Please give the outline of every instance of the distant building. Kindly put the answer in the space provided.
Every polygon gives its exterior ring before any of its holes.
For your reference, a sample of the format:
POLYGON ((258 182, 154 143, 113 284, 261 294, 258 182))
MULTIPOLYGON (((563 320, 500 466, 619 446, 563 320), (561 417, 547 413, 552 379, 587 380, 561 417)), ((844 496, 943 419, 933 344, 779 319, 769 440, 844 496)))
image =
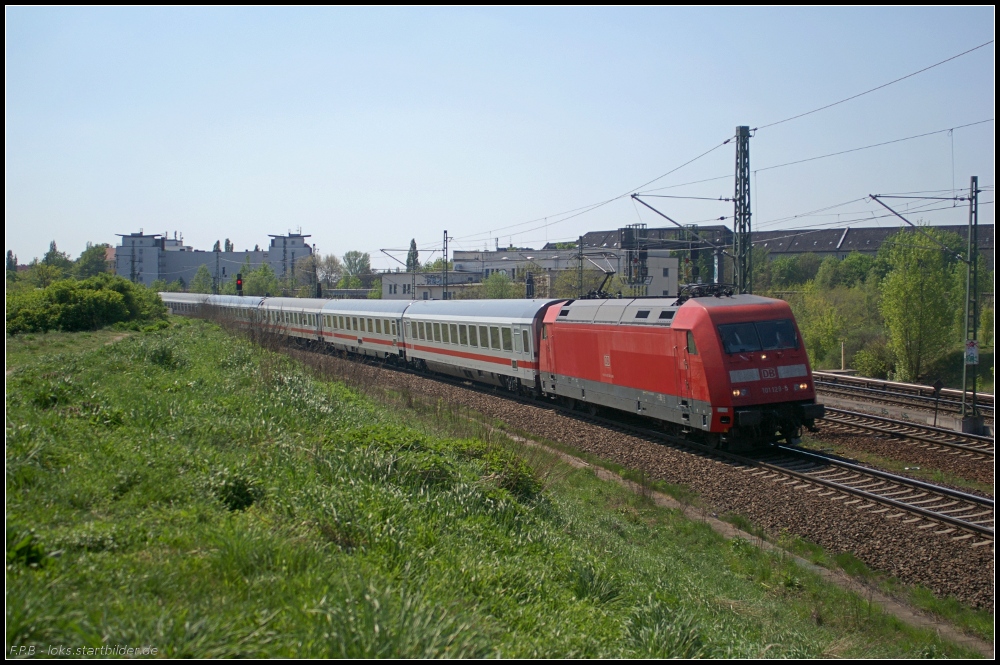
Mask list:
MULTIPOLYGON (((912 227, 848 227, 835 229, 779 230, 752 233, 754 246, 766 248, 772 260, 781 256, 795 256, 807 253, 815 253, 821 258, 834 256, 842 260, 854 251, 875 256, 886 239, 900 231, 915 232, 912 227)), ((978 225, 978 255, 990 271, 994 270, 994 225, 978 225)), ((939 231, 953 233, 968 241, 968 225, 941 225, 929 227, 939 231)))
MULTIPOLYGON (((523 281, 527 272, 532 272, 535 279, 542 277, 552 281, 562 271, 578 271, 581 263, 580 252, 576 249, 556 249, 547 246, 540 250, 512 248, 489 251, 455 251, 453 257, 455 272, 481 275, 483 279, 498 271, 517 281, 523 281)), ((668 251, 649 250, 647 258, 646 294, 653 296, 677 296, 679 259, 668 256, 668 251)), ((585 235, 583 264, 586 270, 602 270, 621 275, 626 274, 626 254, 619 249, 589 243, 585 235)))
MULTIPOLYGON (((453 270, 448 273, 448 299, 461 298, 461 291, 477 286, 494 273, 504 274, 514 281, 523 282, 528 272, 532 273, 538 297, 546 297, 555 278, 559 273, 571 271, 575 274, 580 268, 580 253, 575 249, 542 249, 501 248, 493 251, 470 251, 456 250, 452 256, 453 270)), ((403 300, 442 299, 444 290, 442 272, 424 272, 410 273, 400 272, 382 274, 382 298, 403 300)), ((647 259, 648 271, 647 295, 677 295, 678 259, 666 256, 667 252, 651 252, 647 259)), ((616 251, 606 251, 589 248, 585 250, 584 267, 588 270, 603 270, 618 274, 623 274, 624 253, 616 251)))
POLYGON ((206 266, 216 283, 221 284, 234 277, 248 260, 252 270, 267 262, 280 279, 293 273, 296 262, 311 255, 314 249, 305 241, 311 236, 302 234, 270 235, 271 243, 266 251, 220 252, 197 250, 183 244, 183 239, 171 238, 158 234, 138 233, 120 234, 121 244, 113 250, 115 273, 148 286, 160 278, 168 283, 181 279, 185 285, 190 284, 192 279, 202 265, 206 266))
MULTIPOLYGON (((752 232, 753 246, 766 248, 771 259, 808 253, 817 254, 821 259, 832 255, 842 260, 853 251, 874 256, 886 239, 902 230, 912 232, 912 227, 898 226, 879 227, 851 227, 812 229, 789 229, 752 232)), ((707 242, 701 242, 702 251, 712 251, 711 244, 731 250, 733 243, 733 231, 723 225, 690 227, 691 230, 672 227, 647 229, 645 242, 650 247, 662 247, 684 252, 691 242, 697 246, 692 230, 707 242)), ((583 237, 585 249, 599 248, 617 251, 622 247, 622 229, 586 233, 583 237)), ((980 256, 990 271, 994 269, 994 224, 978 226, 978 248, 980 256)), ((929 227, 940 231, 954 233, 966 240, 968 231, 968 225, 940 225, 929 227)))
MULTIPOLYGON (((382 283, 382 299, 407 300, 436 300, 443 299, 444 286, 442 272, 419 272, 415 273, 401 272, 388 272, 381 275, 382 283)), ((448 273, 448 285, 449 299, 461 298, 461 291, 480 285, 482 279, 482 274, 459 271, 456 265, 456 270, 448 273)))

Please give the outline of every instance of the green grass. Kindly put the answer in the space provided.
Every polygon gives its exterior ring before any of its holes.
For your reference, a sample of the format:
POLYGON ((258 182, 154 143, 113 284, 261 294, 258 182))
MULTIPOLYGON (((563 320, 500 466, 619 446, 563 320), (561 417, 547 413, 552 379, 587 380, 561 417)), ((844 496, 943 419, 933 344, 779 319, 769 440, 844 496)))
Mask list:
POLYGON ((745 540, 727 542, 706 526, 582 470, 573 470, 545 451, 513 443, 487 424, 471 422, 448 404, 388 408, 339 384, 319 380, 287 358, 261 350, 204 322, 183 322, 163 331, 137 332, 109 346, 112 333, 8 339, 7 430, 7 645, 152 646, 167 656, 409 657, 479 656, 534 657, 902 657, 975 655, 884 615, 861 598, 824 583, 786 557, 769 554, 745 540))

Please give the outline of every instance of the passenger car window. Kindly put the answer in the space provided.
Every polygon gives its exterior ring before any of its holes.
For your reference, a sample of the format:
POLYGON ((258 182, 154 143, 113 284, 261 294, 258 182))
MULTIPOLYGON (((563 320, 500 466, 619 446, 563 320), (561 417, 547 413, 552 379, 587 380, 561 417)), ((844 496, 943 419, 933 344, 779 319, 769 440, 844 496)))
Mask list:
POLYGON ((522 330, 522 344, 524 353, 530 354, 529 335, 527 330, 522 330))
POLYGON ((500 341, 500 331, 498 326, 490 326, 490 332, 491 348, 495 350, 501 350, 500 341))
POLYGON ((450 343, 449 327, 448 324, 441 324, 442 332, 442 342, 448 344, 446 343, 450 343))
POLYGON ((511 328, 505 327, 501 329, 502 340, 503 346, 503 350, 508 352, 513 350, 512 343, 512 339, 511 328))
POLYGON ((469 326, 470 344, 473 347, 478 347, 477 330, 476 326, 472 325, 473 326, 469 326))
POLYGON ((479 333, 480 345, 483 348, 489 348, 489 337, 488 328, 485 326, 478 326, 479 333))
POLYGON ((440 324, 436 322, 433 325, 433 341, 437 342, 441 342, 440 324))
POLYGON ((456 344, 456 346, 459 342, 458 333, 458 328, 457 324, 450 324, 451 339, 451 343, 456 344))
POLYGON ((461 345, 468 345, 468 331, 466 325, 459 325, 459 331, 460 341, 461 345))
POLYGON ((380 319, 375 319, 375 332, 379 334, 383 333, 382 332, 382 328, 381 321, 380 319))

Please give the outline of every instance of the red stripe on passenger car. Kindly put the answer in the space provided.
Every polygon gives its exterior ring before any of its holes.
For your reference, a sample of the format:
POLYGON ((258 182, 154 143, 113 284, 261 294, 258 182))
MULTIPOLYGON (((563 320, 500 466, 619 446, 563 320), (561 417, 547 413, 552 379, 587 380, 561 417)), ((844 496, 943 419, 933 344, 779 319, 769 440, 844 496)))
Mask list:
POLYGON ((413 350, 450 356, 493 363, 508 366, 509 368, 511 359, 518 361, 518 368, 531 369, 535 369, 539 366, 536 362, 528 361, 523 361, 518 358, 502 357, 501 358, 453 350, 413 345, 407 345, 407 348, 412 348, 413 350))

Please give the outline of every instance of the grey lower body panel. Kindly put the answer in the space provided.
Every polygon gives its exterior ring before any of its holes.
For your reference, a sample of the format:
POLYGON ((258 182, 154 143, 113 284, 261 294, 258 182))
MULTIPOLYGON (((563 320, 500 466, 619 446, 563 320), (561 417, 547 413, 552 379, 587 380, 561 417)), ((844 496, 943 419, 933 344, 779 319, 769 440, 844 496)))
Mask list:
POLYGON ((567 397, 583 402, 637 414, 709 432, 712 420, 712 408, 710 403, 693 399, 670 395, 561 375, 544 374, 542 378, 542 391, 547 394, 567 397))

